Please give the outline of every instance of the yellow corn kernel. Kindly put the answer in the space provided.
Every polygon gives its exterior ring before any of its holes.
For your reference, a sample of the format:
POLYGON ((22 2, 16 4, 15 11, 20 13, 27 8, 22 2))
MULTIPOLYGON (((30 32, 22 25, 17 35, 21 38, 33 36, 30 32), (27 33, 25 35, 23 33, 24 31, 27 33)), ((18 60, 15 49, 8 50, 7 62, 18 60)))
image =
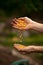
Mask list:
POLYGON ((18 48, 25 48, 27 46, 21 45, 19 45, 18 48))
POLYGON ((27 23, 23 21, 18 19, 17 22, 18 20, 18 24, 16 25, 24 27, 28 24, 27 23))

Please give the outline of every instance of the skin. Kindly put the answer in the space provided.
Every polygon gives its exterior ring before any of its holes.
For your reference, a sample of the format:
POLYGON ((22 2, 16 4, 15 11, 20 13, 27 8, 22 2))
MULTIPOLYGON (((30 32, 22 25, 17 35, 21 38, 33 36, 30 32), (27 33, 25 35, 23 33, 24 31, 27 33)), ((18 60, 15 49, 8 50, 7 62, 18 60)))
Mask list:
POLYGON ((36 22, 27 17, 20 17, 22 18, 17 18, 24 21, 28 24, 23 28, 19 26, 17 26, 18 22, 17 23, 17 19, 13 19, 12 25, 14 29, 15 28, 21 30, 35 30, 39 32, 42 32, 43 34, 43 24, 36 22))
MULTIPOLYGON (((24 21, 28 24, 22 29, 23 28, 16 25, 17 23, 18 25, 17 19, 13 20, 15 22, 12 23, 13 27, 20 30, 33 30, 43 33, 43 24, 36 22, 27 17, 22 17, 18 19, 23 20, 24 21)), ((43 46, 28 46, 23 49, 17 49, 21 52, 29 53, 34 52, 42 52, 43 54, 43 46)), ((14 46, 16 45, 18 44, 14 44, 14 46)))

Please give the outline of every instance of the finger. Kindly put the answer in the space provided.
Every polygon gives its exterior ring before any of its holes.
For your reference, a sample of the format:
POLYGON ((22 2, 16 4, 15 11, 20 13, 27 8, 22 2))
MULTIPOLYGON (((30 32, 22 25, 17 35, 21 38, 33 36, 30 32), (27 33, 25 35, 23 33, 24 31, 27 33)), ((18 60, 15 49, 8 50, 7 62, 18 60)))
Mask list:
POLYGON ((24 30, 26 29, 21 26, 18 26, 16 23, 15 25, 12 21, 12 27, 20 30, 24 30))
POLYGON ((16 24, 14 23, 16 22, 11 22, 12 25, 16 24))
POLYGON ((23 20, 27 23, 32 22, 32 20, 30 18, 26 17, 20 17, 19 19, 23 20))
POLYGON ((19 49, 18 51, 21 53, 26 54, 30 54, 31 52, 29 49, 28 51, 25 49, 19 49))
POLYGON ((18 18, 18 19, 23 21, 28 24, 29 22, 27 18, 28 17, 20 17, 22 18, 18 18))
POLYGON ((18 29, 18 26, 15 24, 11 27, 16 28, 18 29))
POLYGON ((21 17, 17 19, 22 20, 24 21, 26 19, 23 17, 21 17))
POLYGON ((11 20, 13 21, 18 20, 15 18, 13 19, 11 20))
POLYGON ((11 22, 12 25, 17 24, 15 20, 14 22, 11 22))
POLYGON ((18 22, 16 18, 11 20, 13 21, 13 23, 17 24, 18 22))
POLYGON ((16 43, 15 42, 14 47, 21 45, 16 43))
POLYGON ((12 27, 18 29, 18 30, 22 30, 22 28, 17 26, 17 25, 14 24, 12 27))
POLYGON ((11 24, 12 26, 16 26, 17 24, 17 22, 12 22, 11 24))
POLYGON ((13 28, 14 26, 15 28, 16 24, 12 22, 11 24, 13 28))

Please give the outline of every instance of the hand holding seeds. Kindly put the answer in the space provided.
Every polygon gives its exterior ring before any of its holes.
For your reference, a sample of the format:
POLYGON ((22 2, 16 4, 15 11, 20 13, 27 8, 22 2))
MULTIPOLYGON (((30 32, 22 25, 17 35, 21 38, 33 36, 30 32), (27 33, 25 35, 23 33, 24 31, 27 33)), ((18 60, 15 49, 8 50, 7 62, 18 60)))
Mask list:
POLYGON ((26 17, 23 17, 16 19, 17 18, 13 19, 12 25, 13 27, 14 28, 22 30, 25 30, 33 28, 32 27, 32 20, 30 18, 26 17))

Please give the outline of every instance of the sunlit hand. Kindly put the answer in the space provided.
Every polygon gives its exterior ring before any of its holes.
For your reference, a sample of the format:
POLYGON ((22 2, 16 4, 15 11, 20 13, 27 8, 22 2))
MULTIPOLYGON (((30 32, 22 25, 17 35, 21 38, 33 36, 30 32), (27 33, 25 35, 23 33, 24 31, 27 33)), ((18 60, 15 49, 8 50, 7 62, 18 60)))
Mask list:
POLYGON ((25 47, 21 47, 21 44, 14 44, 14 47, 19 51, 23 53, 27 53, 25 54, 30 53, 35 51, 35 46, 26 46, 22 45, 25 47), (20 47, 19 48, 19 46, 20 46, 20 47))
POLYGON ((18 20, 16 19, 17 18, 13 19, 12 25, 14 29, 15 28, 22 30, 25 30, 32 29, 32 26, 33 22, 30 18, 26 17, 22 17, 17 19, 24 21, 24 23, 26 23, 25 27, 24 27, 20 25, 19 24, 18 20))
POLYGON ((25 54, 32 53, 35 51, 34 46, 28 46, 22 49, 19 49, 19 51, 25 54))

